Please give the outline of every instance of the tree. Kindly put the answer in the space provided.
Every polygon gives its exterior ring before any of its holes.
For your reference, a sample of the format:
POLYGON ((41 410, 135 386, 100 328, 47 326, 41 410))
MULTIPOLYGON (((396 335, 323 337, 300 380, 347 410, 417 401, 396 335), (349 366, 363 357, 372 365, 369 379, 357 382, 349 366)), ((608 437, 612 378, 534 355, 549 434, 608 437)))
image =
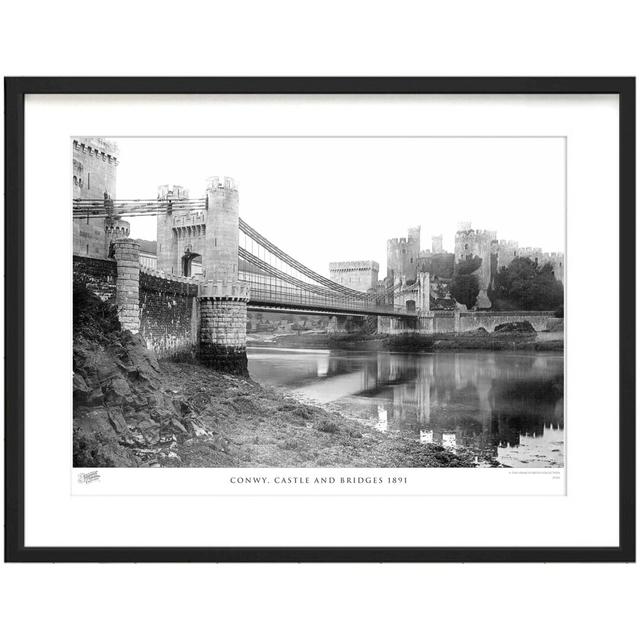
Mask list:
POLYGON ((460 303, 466 305, 468 309, 472 308, 476 303, 478 295, 480 290, 478 278, 475 273, 482 263, 482 258, 476 256, 459 261, 455 266, 451 289, 452 296, 460 303))
POLYGON ((555 278, 552 265, 548 263, 540 266, 529 258, 516 258, 506 267, 502 267, 496 274, 492 288, 488 293, 494 307, 499 310, 553 310, 558 308, 563 304, 564 296, 563 285, 555 278))

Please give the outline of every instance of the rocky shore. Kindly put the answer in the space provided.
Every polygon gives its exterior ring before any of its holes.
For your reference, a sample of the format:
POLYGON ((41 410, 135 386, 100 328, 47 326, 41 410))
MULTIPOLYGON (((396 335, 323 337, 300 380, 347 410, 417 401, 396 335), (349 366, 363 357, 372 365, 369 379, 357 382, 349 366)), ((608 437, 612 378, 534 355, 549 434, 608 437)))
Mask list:
POLYGON ((79 467, 467 467, 477 464, 472 452, 451 452, 438 445, 424 445, 404 435, 382 433, 332 411, 302 403, 282 392, 264 387, 249 379, 217 372, 194 363, 158 362, 139 336, 121 330, 114 309, 83 289, 79 288, 74 291, 74 410, 73 439, 74 466, 79 467))

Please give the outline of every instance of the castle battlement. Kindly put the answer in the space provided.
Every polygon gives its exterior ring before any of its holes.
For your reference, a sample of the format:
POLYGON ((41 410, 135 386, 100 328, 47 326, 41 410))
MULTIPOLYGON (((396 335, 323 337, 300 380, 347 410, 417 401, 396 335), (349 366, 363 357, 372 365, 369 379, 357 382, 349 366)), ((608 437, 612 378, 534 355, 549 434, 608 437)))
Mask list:
POLYGON ((524 254, 542 254, 542 249, 539 247, 523 247, 519 250, 524 254))
POLYGON ((211 298, 232 300, 245 301, 249 300, 249 286, 235 281, 208 281, 199 285, 198 296, 202 298, 211 298))
POLYGON ((204 211, 197 211, 195 212, 191 212, 175 214, 173 216, 172 228, 180 227, 205 224, 206 216, 204 211))
POLYGON ((181 185, 164 184, 157 187, 157 198, 160 200, 180 200, 189 198, 189 191, 181 185))
POLYGON ((416 243, 416 239, 412 238, 400 237, 402 238, 392 238, 387 240, 387 244, 390 245, 414 244, 416 243))
POLYGON ((493 230, 475 229, 459 229, 456 233, 456 237, 459 236, 469 237, 476 236, 483 237, 481 236, 486 236, 485 240, 497 240, 497 231, 493 230))
POLYGON ((183 276, 167 273, 163 271, 140 265, 140 272, 150 276, 159 278, 170 281, 191 284, 198 284, 201 279, 199 276, 183 276))
POLYGON ((73 139, 73 149, 77 152, 95 157, 105 162, 112 164, 118 164, 117 156, 119 152, 117 145, 102 138, 90 137, 82 138, 73 139))
POLYGON ((368 260, 363 260, 361 261, 354 261, 332 262, 329 265, 330 271, 335 271, 368 270, 379 271, 379 265, 377 262, 368 260))
POLYGON ((220 190, 237 191, 238 187, 236 182, 234 178, 229 177, 225 176, 212 176, 207 178, 206 185, 206 190, 220 190))

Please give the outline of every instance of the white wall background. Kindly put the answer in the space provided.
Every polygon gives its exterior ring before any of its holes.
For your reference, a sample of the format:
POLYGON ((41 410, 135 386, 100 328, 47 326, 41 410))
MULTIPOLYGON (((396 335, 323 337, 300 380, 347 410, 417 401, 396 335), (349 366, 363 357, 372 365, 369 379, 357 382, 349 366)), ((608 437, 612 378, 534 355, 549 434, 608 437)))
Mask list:
MULTIPOLYGON (((576 2, 551 0, 520 4, 504 0, 441 2, 325 2, 313 4, 296 2, 174 3, 137 4, 115 0, 107 4, 22 2, 3 8, 0 56, 3 75, 637 75, 640 70, 636 3, 621 1, 576 2)), ((640 589, 640 570, 635 566, 579 565, 371 566, 1 566, 0 605, 2 623, 10 638, 130 638, 134 637, 307 638, 459 638, 554 638, 629 637, 637 627, 637 602, 640 589)))

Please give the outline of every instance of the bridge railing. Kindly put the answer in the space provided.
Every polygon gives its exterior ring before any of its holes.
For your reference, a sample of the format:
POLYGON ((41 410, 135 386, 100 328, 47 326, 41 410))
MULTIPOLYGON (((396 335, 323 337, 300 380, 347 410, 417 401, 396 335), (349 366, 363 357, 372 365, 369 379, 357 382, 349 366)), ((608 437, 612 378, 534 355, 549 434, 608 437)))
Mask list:
POLYGON ((249 303, 305 309, 316 309, 320 311, 351 311, 355 314, 388 315, 410 317, 415 317, 417 313, 407 311, 406 307, 377 303, 371 300, 353 299, 336 295, 332 292, 327 290, 326 294, 310 292, 284 286, 273 287, 268 285, 263 285, 249 281, 245 281, 249 288, 249 303))

